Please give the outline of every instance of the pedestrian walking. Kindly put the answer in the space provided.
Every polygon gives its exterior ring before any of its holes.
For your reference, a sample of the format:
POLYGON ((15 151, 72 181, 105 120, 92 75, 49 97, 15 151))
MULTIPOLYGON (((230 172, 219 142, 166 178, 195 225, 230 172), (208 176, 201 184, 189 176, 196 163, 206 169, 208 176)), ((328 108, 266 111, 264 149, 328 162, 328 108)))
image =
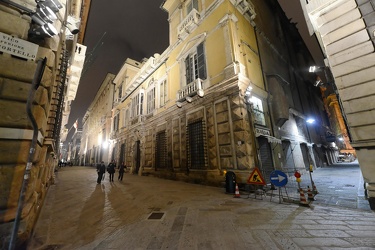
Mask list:
POLYGON ((115 171, 116 165, 115 161, 111 161, 111 164, 110 162, 107 168, 107 173, 108 171, 109 175, 110 182, 111 182, 115 181, 113 180, 115 171))
POLYGON ((105 173, 105 165, 103 161, 101 163, 97 165, 97 172, 98 176, 97 180, 97 184, 100 184, 102 180, 103 176, 105 173))
POLYGON ((123 179, 123 177, 126 167, 124 163, 123 161, 119 167, 119 173, 118 180, 122 181, 123 179))

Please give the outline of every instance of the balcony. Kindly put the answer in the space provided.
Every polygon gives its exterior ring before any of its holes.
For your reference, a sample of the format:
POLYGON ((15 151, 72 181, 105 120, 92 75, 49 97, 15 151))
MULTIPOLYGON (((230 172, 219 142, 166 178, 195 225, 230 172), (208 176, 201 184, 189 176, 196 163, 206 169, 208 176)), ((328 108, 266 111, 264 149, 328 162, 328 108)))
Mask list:
POLYGON ((181 101, 185 100, 187 96, 191 97, 196 95, 197 94, 202 97, 203 96, 202 92, 203 94, 202 82, 199 78, 187 85, 181 89, 177 92, 177 101, 181 101))
POLYGON ((255 9, 251 1, 249 0, 231 0, 232 3, 245 18, 254 26, 253 20, 256 18, 256 14, 255 9))
POLYGON ((200 16, 197 10, 195 9, 193 9, 181 23, 177 28, 177 32, 178 36, 182 36, 182 35, 190 33, 193 28, 196 27, 199 21, 200 16))

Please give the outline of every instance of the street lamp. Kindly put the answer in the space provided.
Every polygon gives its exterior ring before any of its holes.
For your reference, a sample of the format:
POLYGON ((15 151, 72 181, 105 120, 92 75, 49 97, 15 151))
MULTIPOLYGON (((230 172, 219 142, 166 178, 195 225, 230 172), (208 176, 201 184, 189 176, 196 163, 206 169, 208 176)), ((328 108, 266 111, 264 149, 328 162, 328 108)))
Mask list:
POLYGON ((310 117, 306 119, 306 122, 309 124, 314 124, 315 123, 315 119, 311 117, 310 117))

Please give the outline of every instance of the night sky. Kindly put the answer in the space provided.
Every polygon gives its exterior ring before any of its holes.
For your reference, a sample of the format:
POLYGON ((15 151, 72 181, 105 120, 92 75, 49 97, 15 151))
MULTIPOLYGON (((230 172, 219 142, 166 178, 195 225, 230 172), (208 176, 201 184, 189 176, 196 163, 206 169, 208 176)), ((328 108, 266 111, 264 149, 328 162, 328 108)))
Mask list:
MULTIPOLYGON (((72 104, 68 128, 69 129, 78 117, 79 124, 78 127, 82 128, 82 119, 87 109, 108 72, 116 75, 124 62, 128 58, 140 61, 144 58, 148 58, 156 53, 160 54, 168 47, 169 39, 168 14, 159 7, 164 0, 124 0, 112 1, 108 0, 102 1, 96 0, 92 0, 84 41, 84 45, 87 46, 87 55, 92 54, 88 68, 84 73, 81 79, 76 98, 72 104), (103 46, 100 46, 102 40, 103 46)), ((68 141, 75 129, 72 129, 67 139, 68 141)))
MULTIPOLYGON (((72 104, 68 128, 78 119, 80 129, 82 126, 82 119, 86 111, 105 77, 108 72, 116 75, 120 69, 124 61, 129 58, 140 61, 144 58, 148 58, 156 53, 161 54, 168 47, 169 39, 168 14, 159 7, 164 0, 106 0, 102 1, 98 0, 92 0, 90 12, 83 45, 87 46, 87 57, 90 53, 91 62, 87 64, 88 67, 81 78, 76 98, 72 104)), ((314 37, 310 37, 307 31, 299 0, 279 0, 280 4, 289 18, 291 18, 293 22, 297 23, 297 27, 316 60, 321 60, 322 56, 318 45, 314 37)), ((67 140, 69 140, 74 130, 71 130, 67 140)))

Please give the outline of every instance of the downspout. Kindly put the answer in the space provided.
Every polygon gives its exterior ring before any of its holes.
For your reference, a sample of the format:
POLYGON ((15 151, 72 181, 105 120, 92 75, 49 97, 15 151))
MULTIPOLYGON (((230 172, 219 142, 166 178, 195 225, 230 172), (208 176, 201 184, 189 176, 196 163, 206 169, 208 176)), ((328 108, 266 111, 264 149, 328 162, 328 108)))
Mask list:
POLYGON ((26 192, 26 188, 27 188, 30 176, 30 171, 32 167, 32 162, 36 148, 37 141, 38 135, 38 126, 36 121, 32 112, 32 103, 34 99, 35 93, 40 84, 44 71, 46 64, 46 58, 38 61, 37 66, 32 83, 30 88, 28 97, 26 105, 26 112, 29 119, 32 125, 33 129, 33 135, 28 157, 27 164, 24 173, 24 178, 22 182, 16 215, 10 242, 9 245, 9 250, 13 250, 15 246, 15 243, 17 236, 23 208, 26 192))

